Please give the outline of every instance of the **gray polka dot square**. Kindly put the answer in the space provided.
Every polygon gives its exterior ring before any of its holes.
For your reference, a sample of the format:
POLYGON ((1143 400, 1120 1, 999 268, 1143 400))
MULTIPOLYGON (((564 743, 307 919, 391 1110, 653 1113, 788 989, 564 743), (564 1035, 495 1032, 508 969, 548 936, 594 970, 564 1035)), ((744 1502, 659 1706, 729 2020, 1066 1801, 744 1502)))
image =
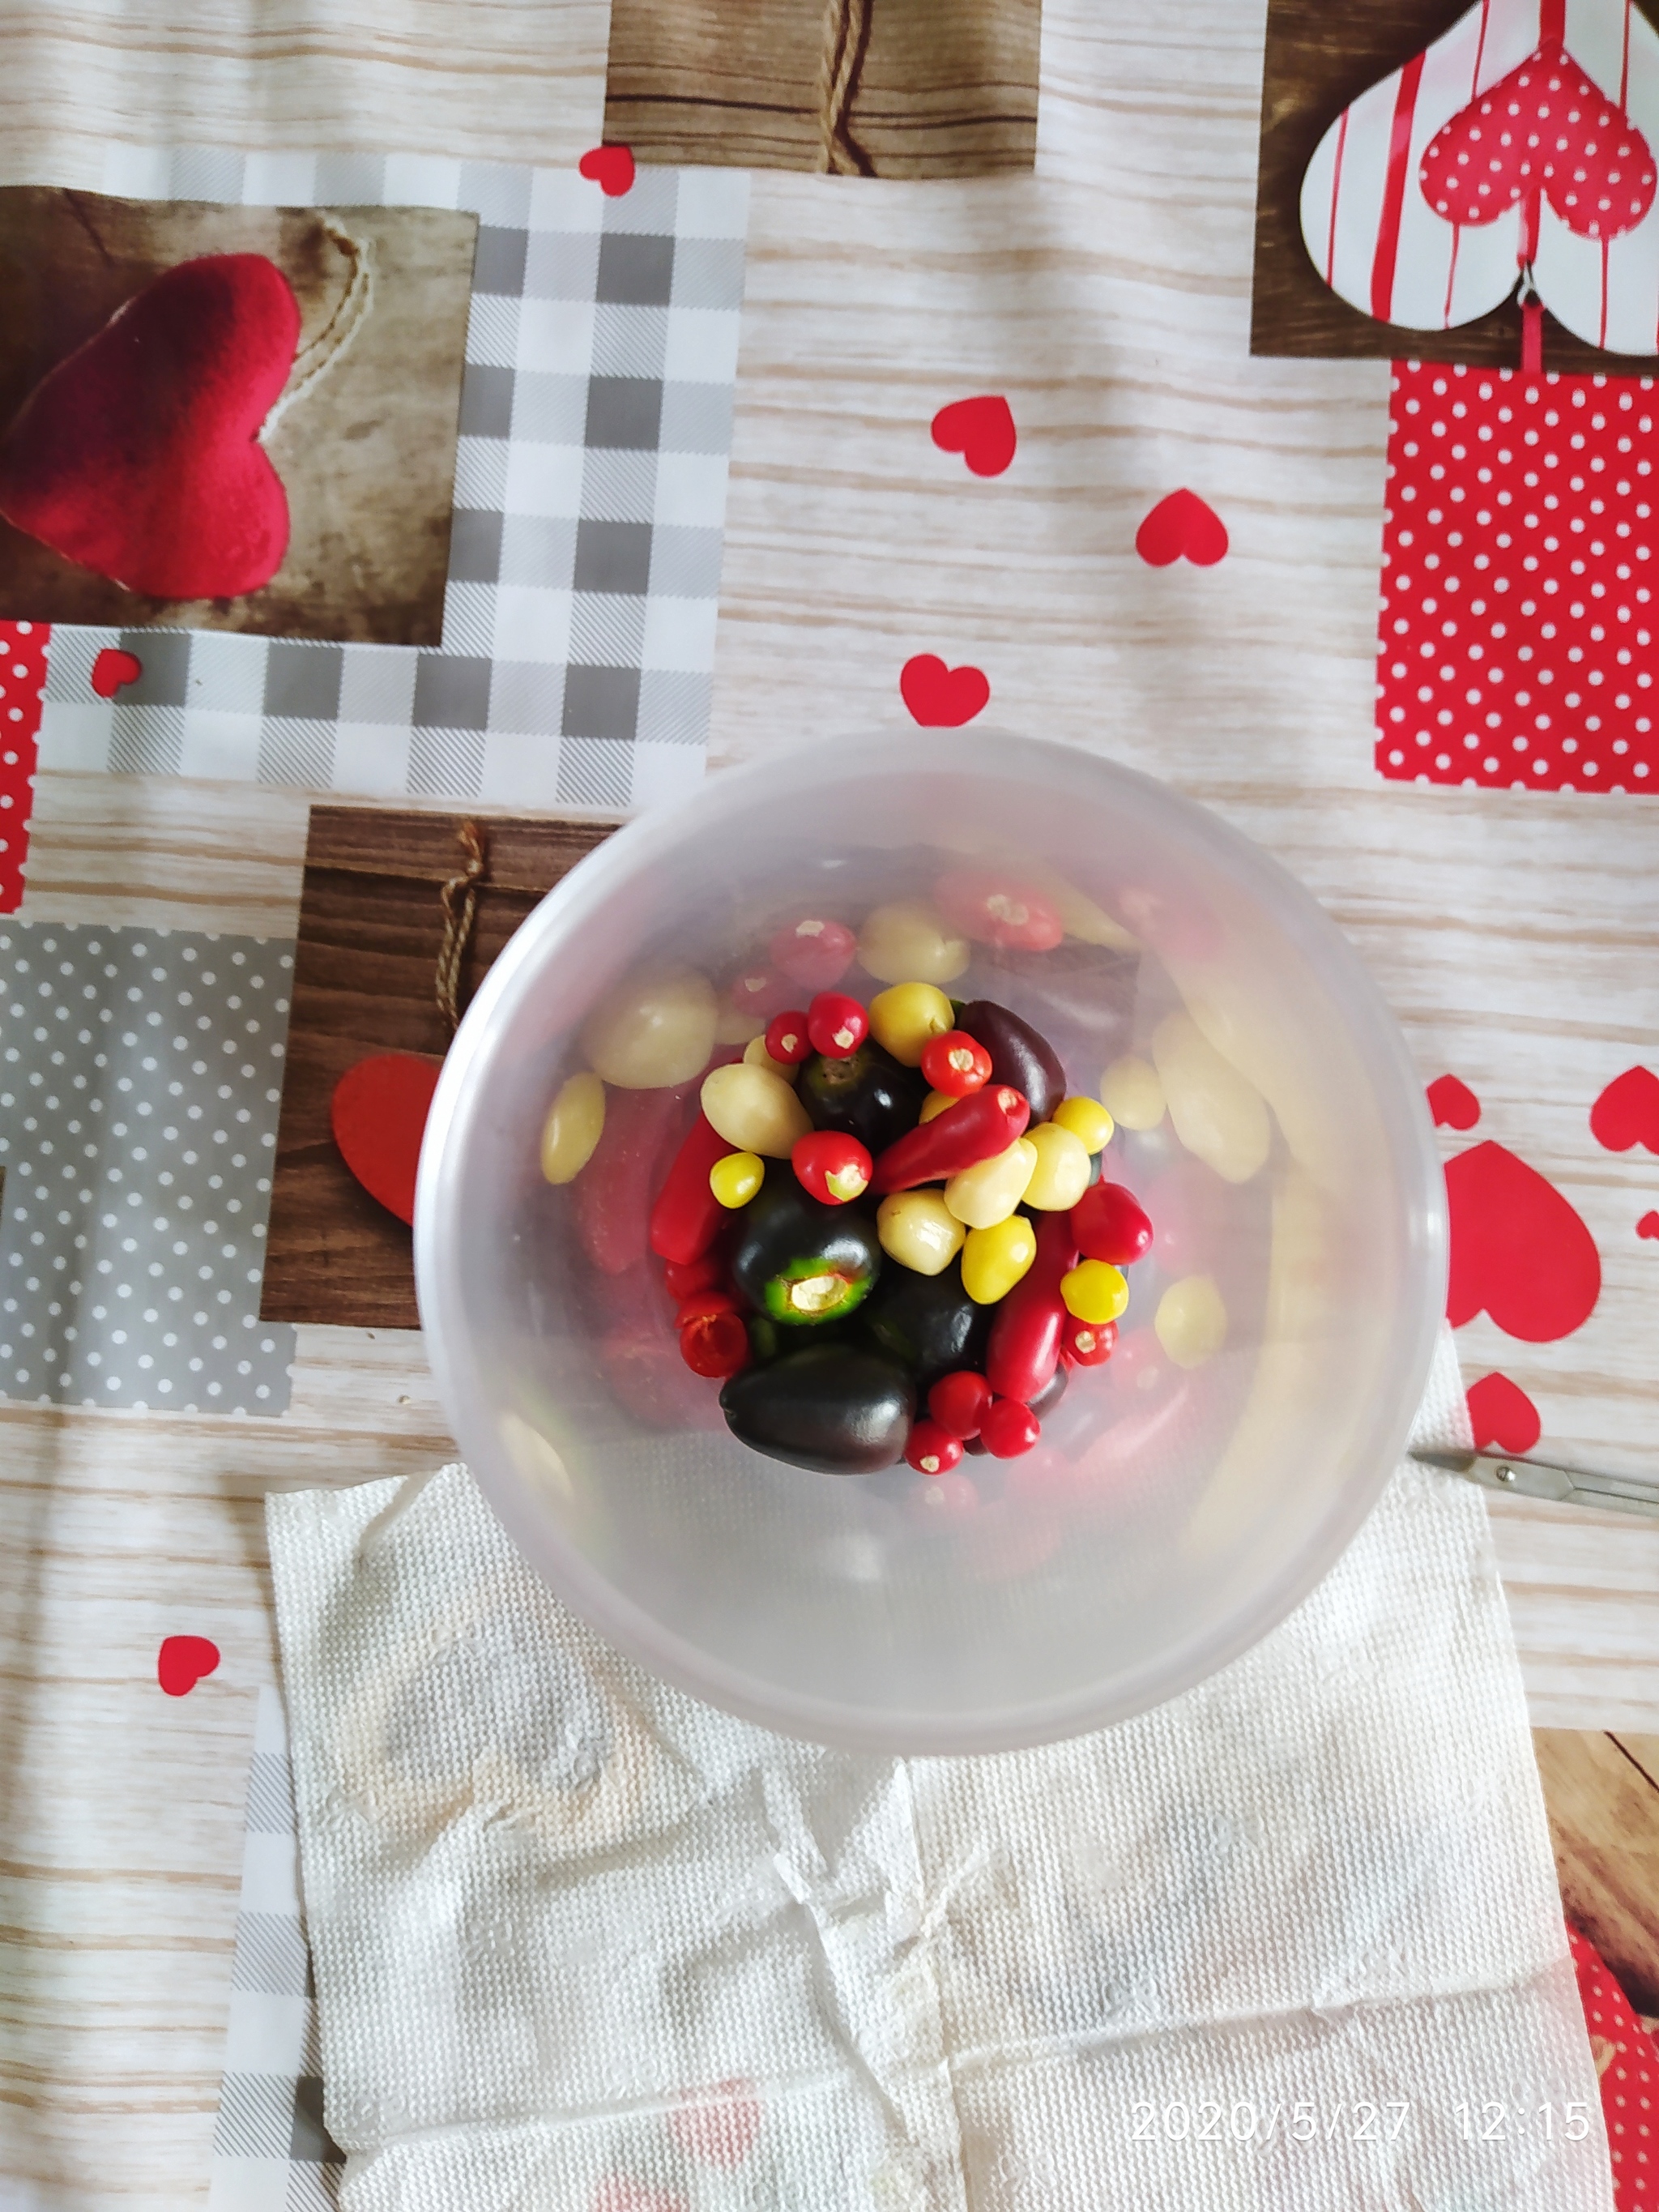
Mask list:
POLYGON ((291 943, 182 932, 49 924, 3 918, 0 930, 0 1395, 14 1400, 201 1412, 280 1413, 289 1402, 295 1330, 258 1318, 293 968, 291 943))

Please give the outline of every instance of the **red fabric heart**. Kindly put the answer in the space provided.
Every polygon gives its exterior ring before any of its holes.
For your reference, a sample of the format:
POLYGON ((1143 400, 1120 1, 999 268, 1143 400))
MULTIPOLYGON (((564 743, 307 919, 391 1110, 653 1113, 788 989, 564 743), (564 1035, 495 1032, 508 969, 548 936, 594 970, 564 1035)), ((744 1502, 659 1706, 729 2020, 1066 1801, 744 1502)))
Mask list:
POLYGON ((900 687, 902 698, 914 720, 923 727, 957 727, 966 724, 982 710, 991 696, 988 680, 981 670, 969 664, 951 669, 936 654, 921 654, 908 659, 901 672, 900 687))
POLYGON ((1580 237, 1612 239, 1636 227, 1652 206, 1657 178, 1650 149, 1619 106, 1597 88, 1556 39, 1550 39, 1513 71, 1452 118, 1430 143, 1419 173, 1424 195, 1435 211, 1452 223, 1483 226, 1541 191, 1563 222, 1580 237))
POLYGON ((1627 1152, 1638 1144, 1650 1152, 1659 1154, 1659 1078, 1644 1066, 1636 1066, 1626 1071, 1604 1089, 1590 1111, 1590 1128, 1598 1143, 1609 1152, 1627 1152))
POLYGON ((1502 1372, 1492 1372, 1481 1378, 1468 1390, 1467 1398, 1476 1449, 1483 1451, 1494 1445, 1501 1452, 1519 1455, 1528 1452, 1538 1443, 1541 1431, 1541 1419, 1530 1398, 1502 1372))
POLYGON ((1659 1241, 1659 1212, 1650 1211, 1640 1218, 1637 1225, 1637 1234, 1640 1239, 1659 1241))
POLYGON ((1455 1075, 1446 1074, 1436 1079, 1427 1087, 1427 1097, 1435 1125, 1465 1131, 1477 1125, 1480 1116, 1480 1103, 1473 1091, 1455 1075))
POLYGON ((668 2114, 669 2132, 690 2157, 715 2167, 734 2169, 747 2159, 758 2133, 761 2114, 752 2080, 735 2078, 720 2083, 710 2090, 691 2093, 668 2114))
POLYGON ((15 911, 21 903, 38 756, 38 739, 51 631, 49 625, 27 622, 0 623, 0 914, 15 911))
POLYGON ((118 311, 100 331, 50 372, 26 401, 0 442, 0 514, 64 556, 140 594, 167 600, 238 598, 266 584, 280 565, 289 541, 289 507, 280 478, 256 438, 288 378, 300 337, 300 307, 283 271, 260 254, 198 258, 167 271, 118 311))
POLYGON ((961 454, 970 471, 983 477, 1000 475, 1010 466, 1017 447, 1015 421, 1006 398, 999 395, 981 395, 951 403, 936 412, 931 426, 933 443, 945 452, 961 454))
POLYGON ((1641 471, 1659 416, 1647 380, 1562 375, 1529 382, 1520 372, 1396 362, 1390 412, 1376 682, 1377 769, 1394 780, 1545 789, 1651 789, 1659 765, 1650 573, 1656 564, 1650 481, 1641 471))
POLYGON ((175 1635, 166 1638, 160 1646, 157 1662, 157 1680, 161 1689, 171 1697, 183 1697, 190 1692, 199 1680, 212 1674, 220 1664, 221 1653, 210 1640, 193 1635, 175 1635))
POLYGON ((1151 566, 1165 567, 1183 556, 1195 565, 1208 567, 1219 562, 1229 552, 1229 535, 1221 520, 1206 501, 1189 489, 1182 487, 1158 501, 1144 519, 1136 535, 1135 548, 1140 557, 1151 566))
POLYGON ((1659 2173, 1650 2153, 1650 2115, 1659 2102, 1659 2045, 1642 2024, 1621 1987, 1589 1940, 1569 1925, 1568 1933, 1583 2008, 1598 2077, 1613 2169, 1615 2212, 1659 2212, 1659 2173))
POLYGON ((1486 1142, 1455 1157, 1445 1168, 1450 1218, 1450 1264, 1447 1316, 1453 1328, 1460 1328, 1484 1310, 1504 1333, 1528 1342, 1553 1341, 1583 1326, 1596 1304, 1601 1285, 1600 1258, 1589 1230, 1568 1200, 1532 1168, 1496 1142, 1486 1142))
POLYGON ((416 1174, 425 1125, 442 1063, 402 1052, 374 1055, 353 1066, 337 1083, 331 1103, 331 1120, 335 1142, 348 1169, 371 1195, 404 1222, 412 1224, 416 1174))
POLYGON ((605 197, 619 197, 629 191, 635 179, 635 162, 630 149, 623 144, 602 144, 586 152, 578 162, 579 173, 585 179, 598 183, 605 197))
POLYGON ((139 680, 143 674, 143 664, 134 654, 124 649, 107 647, 100 650, 95 658, 90 675, 90 686, 97 696, 106 700, 112 699, 120 689, 139 680))

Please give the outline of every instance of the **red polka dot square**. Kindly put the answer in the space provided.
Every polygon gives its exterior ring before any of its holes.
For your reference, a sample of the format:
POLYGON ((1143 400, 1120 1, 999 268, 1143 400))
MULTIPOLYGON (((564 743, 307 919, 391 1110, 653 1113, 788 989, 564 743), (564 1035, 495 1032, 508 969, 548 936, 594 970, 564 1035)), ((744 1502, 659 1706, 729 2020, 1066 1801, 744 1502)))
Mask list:
POLYGON ((22 899, 37 759, 37 746, 51 629, 43 623, 0 622, 0 913, 15 912, 22 899))
POLYGON ((1659 786, 1659 686, 1656 686, 1659 535, 1653 457, 1659 395, 1653 379, 1565 376, 1402 362, 1395 364, 1389 425, 1377 665, 1377 769, 1389 779, 1509 787, 1641 792, 1659 786))

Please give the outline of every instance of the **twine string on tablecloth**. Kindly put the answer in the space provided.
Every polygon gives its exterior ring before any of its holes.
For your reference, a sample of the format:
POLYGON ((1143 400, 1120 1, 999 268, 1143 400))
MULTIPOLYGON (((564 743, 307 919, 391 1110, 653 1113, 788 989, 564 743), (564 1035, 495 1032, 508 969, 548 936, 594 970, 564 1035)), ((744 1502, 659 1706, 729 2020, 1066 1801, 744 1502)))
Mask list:
POLYGON ((356 338, 373 305, 374 291, 374 257, 372 240, 357 236, 326 216, 321 222, 325 235, 344 258, 349 272, 347 286, 322 330, 296 356, 289 381, 267 416, 259 433, 259 442, 264 443, 289 410, 307 398, 345 355, 356 338))
POLYGON ((435 982, 435 1000, 452 1037, 460 1021, 459 994, 462 972, 475 925, 479 887, 488 866, 488 838, 480 823, 468 818, 457 829, 457 841, 468 856, 465 866, 444 883, 440 896, 445 920, 445 931, 438 958, 435 982))
POLYGON ((874 0, 828 0, 820 120, 823 141, 823 168, 830 173, 873 176, 876 173, 872 157, 853 133, 850 114, 857 97, 870 40, 874 0))

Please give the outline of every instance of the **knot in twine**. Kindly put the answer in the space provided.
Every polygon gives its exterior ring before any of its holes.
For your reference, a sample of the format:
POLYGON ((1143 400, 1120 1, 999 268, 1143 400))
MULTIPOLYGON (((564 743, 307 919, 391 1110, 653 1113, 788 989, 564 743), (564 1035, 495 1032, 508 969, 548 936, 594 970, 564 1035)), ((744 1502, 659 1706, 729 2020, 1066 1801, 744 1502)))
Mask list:
POLYGON ((446 927, 438 959, 435 982, 435 1000, 452 1036, 460 1020, 459 994, 462 972, 475 924, 479 886, 488 866, 488 842, 485 832, 477 821, 466 820, 459 828, 456 839, 468 856, 465 866, 444 883, 440 896, 446 927))

